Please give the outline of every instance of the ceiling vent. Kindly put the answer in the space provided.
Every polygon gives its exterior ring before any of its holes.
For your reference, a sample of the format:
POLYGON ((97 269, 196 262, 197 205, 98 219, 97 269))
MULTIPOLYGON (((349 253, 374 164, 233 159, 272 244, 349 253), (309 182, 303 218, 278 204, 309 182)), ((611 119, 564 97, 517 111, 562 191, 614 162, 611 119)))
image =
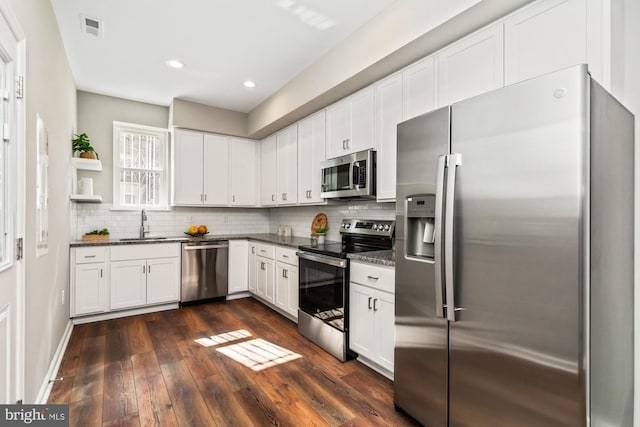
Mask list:
POLYGON ((103 22, 97 19, 93 18, 83 15, 81 15, 81 19, 82 31, 87 34, 98 37, 104 37, 104 26, 103 22))

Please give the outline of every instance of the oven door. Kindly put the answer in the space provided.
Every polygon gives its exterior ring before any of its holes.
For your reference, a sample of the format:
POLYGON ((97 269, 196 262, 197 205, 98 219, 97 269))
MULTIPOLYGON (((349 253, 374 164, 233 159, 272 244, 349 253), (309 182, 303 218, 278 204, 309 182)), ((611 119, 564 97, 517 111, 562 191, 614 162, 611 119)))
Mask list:
POLYGON ((299 309, 344 333, 346 324, 345 313, 348 273, 347 275, 348 260, 311 253, 299 251, 299 309))

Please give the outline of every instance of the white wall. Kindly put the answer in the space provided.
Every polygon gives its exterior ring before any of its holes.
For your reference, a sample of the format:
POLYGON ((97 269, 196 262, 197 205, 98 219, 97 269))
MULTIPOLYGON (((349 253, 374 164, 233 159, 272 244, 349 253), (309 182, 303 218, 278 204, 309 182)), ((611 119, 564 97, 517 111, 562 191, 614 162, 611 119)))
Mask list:
POLYGON ((54 14, 49 1, 37 0, 7 0, 9 7, 15 14, 26 37, 26 76, 25 80, 26 114, 26 236, 25 244, 26 292, 25 392, 24 397, 25 404, 34 401, 43 382, 52 357, 60 341, 69 318, 68 298, 61 304, 61 290, 69 296, 69 225, 70 203, 68 198, 71 179, 70 170, 71 147, 70 142, 76 119, 76 89, 63 46, 54 14), (35 259, 35 241, 36 121, 37 113, 42 118, 48 132, 49 150, 49 254, 35 259))
POLYGON ((79 177, 91 177, 94 181, 94 194, 101 195, 105 203, 111 203, 113 195, 112 191, 113 183, 113 121, 118 121, 162 128, 167 128, 169 117, 169 107, 160 106, 81 91, 77 92, 78 117, 78 133, 87 133, 93 146, 98 153, 103 167, 102 172, 93 172, 79 171, 79 177))

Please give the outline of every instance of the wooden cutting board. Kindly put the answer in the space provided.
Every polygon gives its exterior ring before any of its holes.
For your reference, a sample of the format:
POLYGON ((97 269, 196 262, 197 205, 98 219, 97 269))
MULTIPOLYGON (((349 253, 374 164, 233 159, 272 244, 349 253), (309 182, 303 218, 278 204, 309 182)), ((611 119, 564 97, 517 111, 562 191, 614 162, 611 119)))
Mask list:
POLYGON ((315 229, 320 228, 326 228, 328 223, 327 216, 323 213, 318 213, 314 218, 311 225, 311 235, 314 236, 318 236, 318 233, 315 232, 315 229))

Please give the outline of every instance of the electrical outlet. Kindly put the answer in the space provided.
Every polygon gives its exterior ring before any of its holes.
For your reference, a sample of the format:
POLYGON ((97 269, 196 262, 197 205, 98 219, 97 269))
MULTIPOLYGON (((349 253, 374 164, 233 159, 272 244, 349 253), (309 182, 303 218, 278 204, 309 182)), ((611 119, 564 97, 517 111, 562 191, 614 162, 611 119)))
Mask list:
POLYGON ((61 289, 61 305, 64 305, 65 301, 65 290, 63 289, 61 289))

